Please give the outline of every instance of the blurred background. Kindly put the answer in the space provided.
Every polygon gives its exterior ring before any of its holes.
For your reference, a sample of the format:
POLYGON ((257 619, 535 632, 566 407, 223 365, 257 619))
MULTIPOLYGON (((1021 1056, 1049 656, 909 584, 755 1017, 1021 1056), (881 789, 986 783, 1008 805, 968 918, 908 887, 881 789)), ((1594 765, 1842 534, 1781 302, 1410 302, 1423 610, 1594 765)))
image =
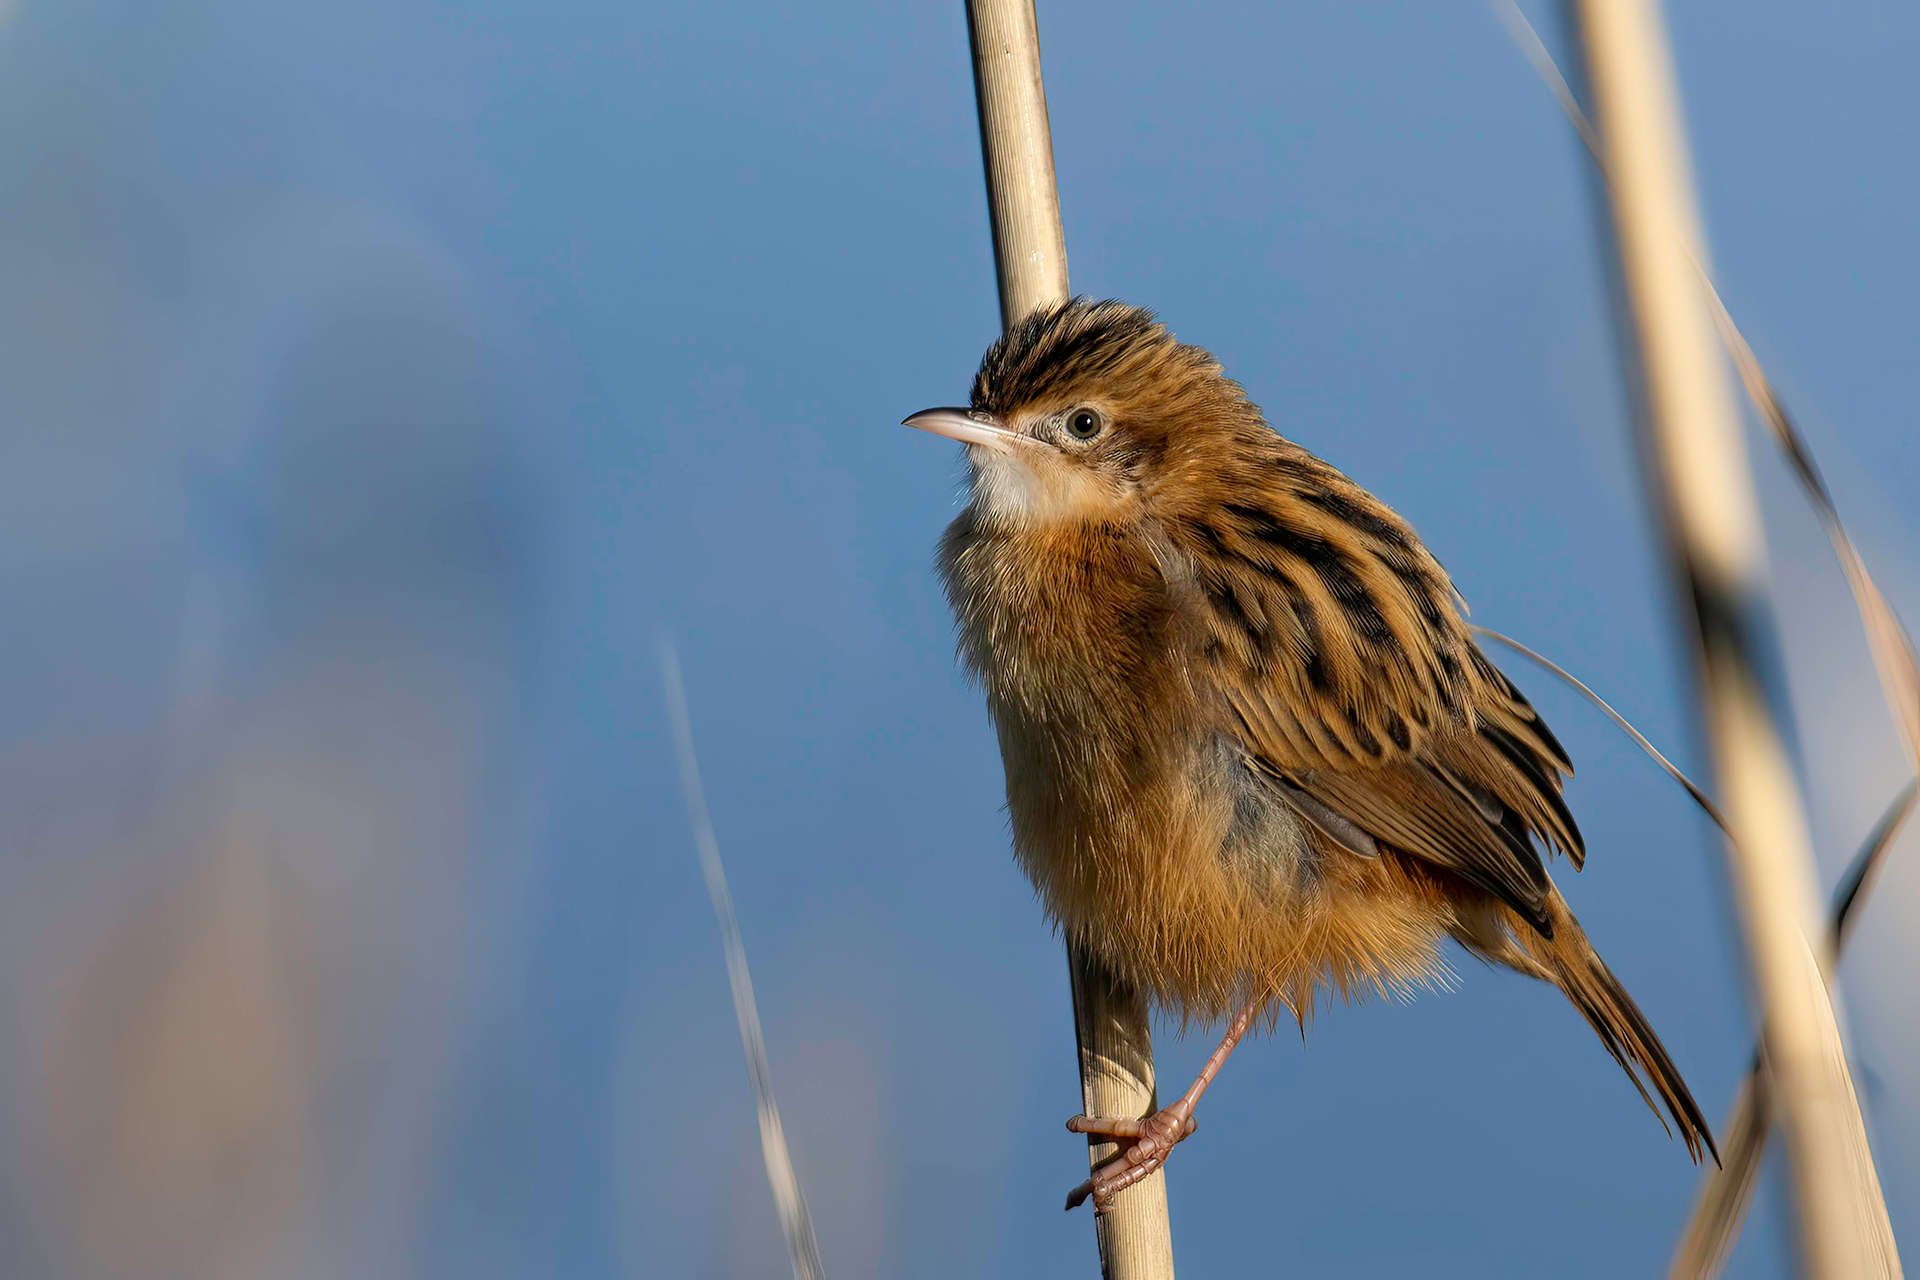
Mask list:
MULTIPOLYGON (((655 653, 663 629, 679 644, 708 789, 753 968, 787 1128, 834 1277, 1094 1274, 1089 1221, 1058 1206, 1084 1169, 1064 960, 1007 851, 999 762, 979 698, 958 675, 931 547, 960 500, 957 450, 894 424, 908 411, 957 400, 998 322, 962 6, 491 4, 0 1, 0 1271, 13 1277, 772 1276, 785 1271, 717 938, 677 787, 655 653)), ((1696 768, 1684 654, 1633 463, 1584 157, 1550 98, 1484 4, 1181 5, 1042 0, 1040 18, 1074 286, 1155 306, 1183 338, 1213 348, 1279 427, 1376 489, 1420 528, 1484 621, 1555 655, 1696 768)), ((1177 1259, 1192 1274, 1622 1276, 1661 1268, 1697 1177, 1563 999, 1463 959, 1458 991, 1346 1010, 1238 1054, 1170 1170, 1177 1259)), ((1883 0, 1832 8, 1718 0, 1673 6, 1674 34, 1722 292, 1799 415, 1867 557, 1896 605, 1920 609, 1911 386, 1920 136, 1905 84, 1920 10, 1883 0)), ((1582 768, 1571 794, 1594 856, 1566 892, 1717 1120, 1752 1044, 1717 850, 1689 803, 1590 708, 1511 662, 1582 768)), ((1756 442, 1810 805, 1829 883, 1905 775, 1849 601, 1816 525, 1756 442)), ((1920 1229, 1919 836, 1896 850, 1842 972, 1859 1074, 1896 1232, 1920 1229)), ((1732 1266, 1743 1277, 1783 1274, 1779 1200, 1769 1183, 1732 1266)), ((1161 1074, 1185 1080, 1214 1040, 1162 1028, 1161 1074)), ((1568 61, 1550 5, 1533 16, 1568 61)))

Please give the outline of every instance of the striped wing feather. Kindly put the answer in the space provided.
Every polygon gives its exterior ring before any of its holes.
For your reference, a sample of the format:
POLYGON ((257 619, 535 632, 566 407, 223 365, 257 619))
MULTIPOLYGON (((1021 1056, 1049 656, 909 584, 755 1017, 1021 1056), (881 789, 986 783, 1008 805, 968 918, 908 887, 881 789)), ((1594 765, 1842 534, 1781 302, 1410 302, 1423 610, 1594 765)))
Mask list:
POLYGON ((1401 518, 1333 468, 1276 436, 1242 461, 1258 483, 1237 487, 1232 501, 1184 512, 1170 531, 1192 571, 1196 669, 1216 694, 1224 729, 1238 737, 1255 766, 1308 795, 1376 840, 1449 870, 1500 898, 1548 936, 1552 928, 1545 907, 1550 886, 1534 839, 1566 852, 1578 867, 1585 847, 1561 796, 1561 778, 1573 771, 1564 751, 1518 689, 1481 654, 1463 623, 1448 576, 1401 518))

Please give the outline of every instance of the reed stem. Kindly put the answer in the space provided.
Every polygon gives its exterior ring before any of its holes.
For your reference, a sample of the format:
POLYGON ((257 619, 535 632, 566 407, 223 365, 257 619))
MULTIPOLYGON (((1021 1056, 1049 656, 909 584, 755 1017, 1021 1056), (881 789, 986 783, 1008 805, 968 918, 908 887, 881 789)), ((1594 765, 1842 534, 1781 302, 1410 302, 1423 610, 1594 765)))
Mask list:
POLYGON ((1637 398, 1648 492, 1663 518, 1679 588, 1691 607, 1703 723, 1731 836, 1725 850, 1770 1072, 1769 1097, 1785 1138, 1800 1274, 1820 1280, 1847 1280, 1900 1273, 1824 973, 1828 947, 1801 798, 1761 682, 1758 638, 1768 616, 1762 529, 1724 363, 1695 263, 1706 264, 1670 56, 1656 0, 1570 0, 1585 59, 1606 166, 1632 393, 1637 398))
MULTIPOLYGON (((1038 307, 1065 302, 1069 296, 1068 276, 1033 0, 968 0, 967 11, 1003 327, 1009 327, 1038 307)), ((1086 1115, 1144 1117, 1157 1109, 1147 1005, 1140 995, 1121 986, 1090 957, 1069 946, 1069 959, 1084 1108, 1086 1115)), ((1174 1272, 1164 1174, 1158 1171, 1118 1193, 1111 1210, 1094 1218, 1103 1276, 1113 1280, 1172 1280, 1174 1272)), ((1118 1151, 1112 1142, 1089 1142, 1090 1168, 1118 1151)))

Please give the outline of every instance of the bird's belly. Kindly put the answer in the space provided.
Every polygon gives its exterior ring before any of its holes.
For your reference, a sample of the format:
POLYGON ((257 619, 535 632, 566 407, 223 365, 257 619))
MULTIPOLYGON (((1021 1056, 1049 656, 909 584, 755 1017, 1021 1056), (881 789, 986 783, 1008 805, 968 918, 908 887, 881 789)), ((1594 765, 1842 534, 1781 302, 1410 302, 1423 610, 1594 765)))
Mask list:
POLYGON ((1228 1014, 1255 995, 1277 996, 1305 1016, 1323 985, 1348 996, 1384 989, 1402 990, 1447 978, 1436 948, 1453 923, 1445 898, 1411 861, 1390 851, 1362 859, 1326 839, 1246 766, 1236 750, 1218 740, 1203 742, 1144 781, 1105 794, 1085 795, 1033 758, 1018 775, 1009 761, 1009 795, 1017 852, 1049 913, 1071 939, 1086 948, 1119 977, 1183 1016, 1211 1020, 1228 1014))
POLYGON ((1205 742, 1124 785, 1089 794, 1036 757, 1008 770, 1016 849, 1046 908, 1066 933, 1102 959, 1118 975, 1188 1013, 1224 1012, 1250 983, 1249 965, 1260 967, 1278 938, 1299 934, 1301 915, 1321 895, 1330 850, 1289 807, 1249 771, 1236 752, 1217 740, 1205 742))

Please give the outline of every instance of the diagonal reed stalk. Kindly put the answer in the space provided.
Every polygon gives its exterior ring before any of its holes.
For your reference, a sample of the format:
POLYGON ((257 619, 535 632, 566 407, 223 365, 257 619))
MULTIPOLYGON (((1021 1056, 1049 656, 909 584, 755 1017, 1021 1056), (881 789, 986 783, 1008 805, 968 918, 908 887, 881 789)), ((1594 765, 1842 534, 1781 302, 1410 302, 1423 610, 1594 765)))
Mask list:
MULTIPOLYGON (((1839 559, 1856 604, 1886 702, 1916 767, 1920 771, 1920 672, 1912 640, 1877 587, 1844 527, 1810 450, 1700 262, 1689 250, 1688 259, 1705 293, 1715 327, 1754 406, 1817 515, 1839 559)), ((1671 1267, 1672 1280, 1718 1275, 1748 1210, 1773 1118, 1762 1060, 1758 1057, 1722 1130, 1724 1165, 1707 1175, 1671 1267)), ((1496 0, 1496 11, 1581 138, 1604 180, 1612 182, 1601 140, 1542 41, 1513 0, 1496 0)), ((1912 788, 1889 809, 1844 881, 1828 950, 1815 952, 1827 981, 1874 872, 1912 807, 1912 788)), ((1889 1255, 1888 1264, 1897 1274, 1898 1259, 1889 1255)))
POLYGON ((695 837, 701 865, 721 934, 735 1010, 756 1104, 764 1165, 789 1250, 794 1280, 823 1280, 824 1272, 812 1222, 789 1151, 773 1090, 771 1071, 743 943, 700 778, 681 671, 674 646, 663 636, 660 643, 660 661, 684 796, 695 837))
POLYGON ((1736 417, 1717 355, 1715 324, 1702 292, 1701 239, 1670 54, 1656 0, 1569 0, 1602 128, 1596 130, 1613 230, 1630 388, 1639 411, 1647 484, 1663 516, 1678 585, 1691 608, 1704 727, 1720 778, 1729 825, 1728 864, 1766 1047, 1769 1097, 1784 1134, 1800 1270, 1817 1280, 1898 1275, 1899 1263, 1826 982, 1831 953, 1816 905, 1811 852, 1796 787, 1758 674, 1757 635, 1767 614, 1763 537, 1736 417))
MULTIPOLYGON (((1717 331, 1750 399, 1821 522, 1847 577, 1889 709, 1916 768, 1920 773, 1920 668, 1914 643, 1873 580, 1845 528, 1808 445, 1729 312, 1706 270, 1689 250, 1689 260, 1705 292, 1717 331)), ((1496 11, 1583 141, 1603 178, 1610 180, 1599 137, 1542 41, 1514 0, 1497 0, 1496 11)))
MULTIPOLYGON (((1756 1046, 1742 1087, 1720 1131, 1724 1166, 1704 1178, 1696 1204, 1670 1265, 1669 1280, 1699 1280, 1720 1274, 1749 1210, 1773 1120, 1764 1053, 1756 1046)), ((1836 889, 1830 920, 1832 947, 1836 959, 1858 918, 1857 909, 1898 832, 1911 813, 1920 785, 1910 781, 1882 816, 1836 889)))

